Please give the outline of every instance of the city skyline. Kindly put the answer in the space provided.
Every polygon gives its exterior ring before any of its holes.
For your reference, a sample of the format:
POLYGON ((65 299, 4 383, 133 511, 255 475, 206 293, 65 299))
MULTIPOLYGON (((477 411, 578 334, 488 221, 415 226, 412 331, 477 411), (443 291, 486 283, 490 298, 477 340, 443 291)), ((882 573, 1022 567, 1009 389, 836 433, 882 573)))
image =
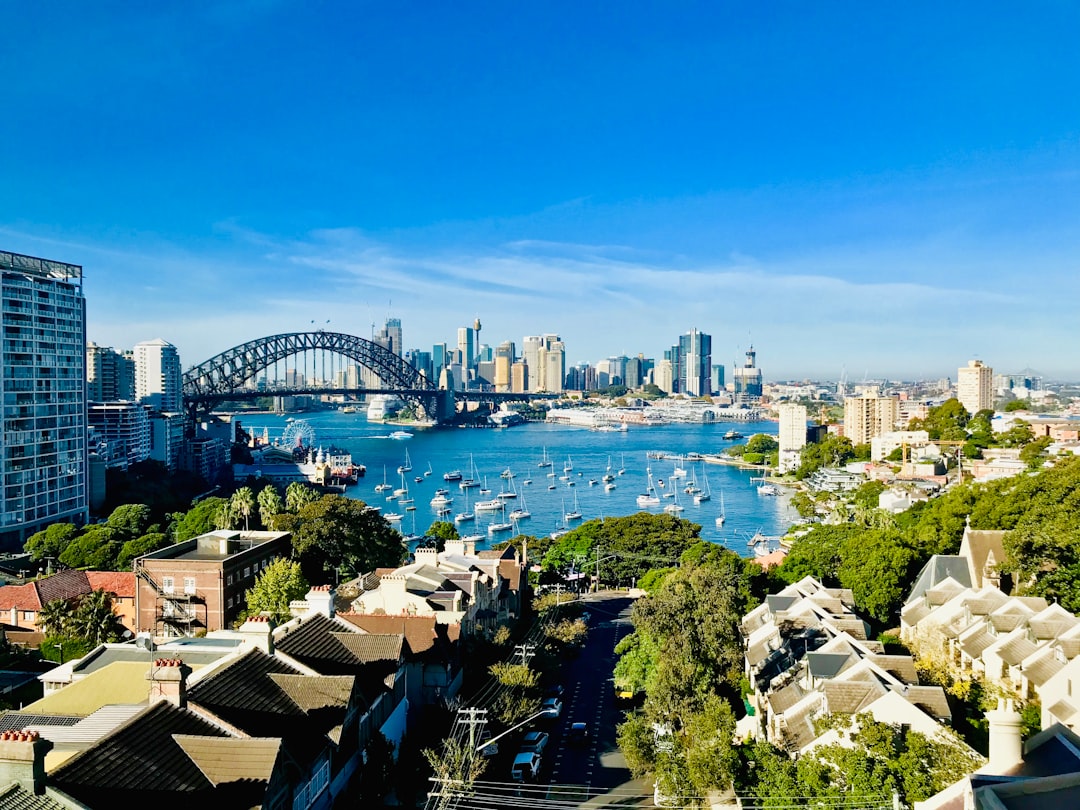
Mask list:
POLYGON ((517 8, 511 16, 490 5, 412 10, 330 3, 317 12, 270 1, 216 8, 17 7, 6 14, 12 44, 2 55, 12 125, 0 135, 8 192, 0 203, 0 248, 84 266, 88 339, 118 348, 161 337, 177 346, 185 369, 249 339, 319 326, 366 337, 389 316, 402 319, 405 349, 428 349, 480 316, 488 345, 552 331, 563 337, 567 367, 618 355, 658 357, 692 327, 713 337, 713 363, 731 366, 753 342, 766 379, 951 377, 972 357, 1006 373, 1034 367, 1047 378, 1080 379, 1074 355, 1080 161, 1078 109, 1060 100, 1074 97, 1080 59, 1070 41, 1080 10, 1062 5, 1006 15, 967 3, 945 9, 916 6, 895 17, 860 5, 768 11, 695 5, 626 8, 615 19, 596 6, 517 8))

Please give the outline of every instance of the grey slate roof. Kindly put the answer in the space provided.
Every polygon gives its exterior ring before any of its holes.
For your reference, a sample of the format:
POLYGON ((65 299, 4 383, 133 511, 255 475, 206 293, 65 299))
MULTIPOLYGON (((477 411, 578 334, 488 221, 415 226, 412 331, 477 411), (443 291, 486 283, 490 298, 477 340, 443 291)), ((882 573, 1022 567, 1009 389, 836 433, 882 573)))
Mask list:
POLYGON ((886 692, 885 688, 875 681, 827 681, 822 686, 822 691, 825 697, 827 709, 831 713, 856 714, 865 710, 886 692))
POLYGON ((967 562, 964 558, 957 555, 933 555, 924 566, 917 577, 904 603, 909 603, 921 599, 932 589, 948 578, 954 579, 964 587, 971 587, 971 582, 967 562))
POLYGON ((833 678, 849 666, 852 656, 847 653, 822 652, 817 651, 807 653, 807 662, 809 671, 814 678, 823 679, 833 678))
POLYGON ((0 789, 0 810, 65 810, 69 805, 59 803, 48 795, 36 795, 17 783, 13 783, 0 789))

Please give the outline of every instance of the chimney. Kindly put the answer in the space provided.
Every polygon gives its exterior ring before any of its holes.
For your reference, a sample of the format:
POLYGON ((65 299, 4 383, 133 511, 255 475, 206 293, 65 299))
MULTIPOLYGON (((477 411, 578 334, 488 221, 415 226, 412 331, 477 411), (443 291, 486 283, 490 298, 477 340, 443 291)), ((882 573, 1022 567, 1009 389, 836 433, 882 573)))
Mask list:
POLYGON ((319 586, 313 586, 306 596, 310 609, 330 618, 335 617, 335 601, 336 593, 332 586, 328 585, 323 585, 319 586))
POLYGON ((243 636, 243 643, 261 650, 270 655, 274 653, 273 632, 275 625, 271 618, 265 615, 249 616, 238 631, 243 636))
POLYGON ((40 738, 37 731, 5 731, 0 736, 0 784, 18 783, 25 789, 37 795, 45 794, 45 756, 53 747, 53 742, 40 738))
POLYGON ((416 549, 414 553, 414 561, 418 564, 426 564, 438 566, 438 554, 437 549, 429 547, 422 547, 416 549))
POLYGON ((986 712, 986 717, 989 723, 989 762, 980 772, 995 775, 1004 775, 1022 763, 1021 715, 1015 710, 1013 700, 998 699, 997 708, 986 712))
POLYGON ((178 707, 183 708, 186 704, 186 682, 192 671, 181 659, 160 658, 154 661, 146 679, 150 681, 149 704, 153 706, 162 701, 167 701, 178 707))
POLYGON ((445 540, 445 553, 453 555, 465 555, 465 544, 463 540, 458 539, 456 540, 445 540))
POLYGON ((476 541, 471 539, 466 539, 463 541, 464 547, 464 552, 465 556, 476 556, 476 541))

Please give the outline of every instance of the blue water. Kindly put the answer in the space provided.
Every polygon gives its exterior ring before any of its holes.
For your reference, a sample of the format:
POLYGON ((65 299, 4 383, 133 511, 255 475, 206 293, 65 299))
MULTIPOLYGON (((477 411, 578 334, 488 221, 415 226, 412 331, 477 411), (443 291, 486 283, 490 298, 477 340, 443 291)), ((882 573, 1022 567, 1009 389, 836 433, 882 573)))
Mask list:
MULTIPOLYGON (((368 423, 363 413, 351 414, 329 411, 292 415, 309 423, 316 433, 315 447, 333 445, 351 452, 355 463, 367 465, 367 475, 347 491, 347 496, 405 515, 399 526, 404 534, 422 534, 434 520, 450 520, 466 506, 465 492, 441 478, 446 471, 459 470, 468 478, 470 457, 492 494, 480 495, 477 489, 469 490, 469 512, 476 500, 493 498, 507 483, 499 474, 509 467, 515 474, 513 484, 520 497, 507 503, 507 511, 519 507, 523 499, 532 517, 519 522, 519 532, 543 536, 567 524, 562 515, 576 504, 585 519, 629 515, 640 511, 634 499, 645 490, 648 464, 655 479, 663 479, 669 492, 673 460, 646 460, 646 451, 716 453, 733 443, 722 438, 732 427, 748 436, 758 433, 776 434, 776 423, 673 424, 654 427, 631 427, 626 433, 602 433, 561 425, 530 423, 506 429, 412 429, 368 423), (413 470, 403 476, 417 508, 411 513, 373 490, 384 479, 396 489, 402 485, 397 469, 403 463, 407 449, 413 470), (428 504, 439 487, 450 489, 452 514, 440 519, 428 504), (613 472, 624 466, 626 474, 615 477, 616 489, 606 493, 601 478, 610 460, 613 472), (573 463, 572 486, 558 479, 568 458, 573 463), (410 440, 389 439, 391 430, 405 429, 414 434, 410 440), (553 467, 538 468, 545 449, 553 467), (413 481, 430 468, 433 472, 420 483, 413 481)), ((797 517, 785 497, 760 496, 746 471, 723 465, 683 462, 689 476, 679 486, 680 517, 701 525, 701 537, 747 555, 749 537, 758 531, 767 535, 781 534, 797 517), (701 487, 707 474, 713 499, 698 506, 681 490, 694 475, 701 487), (715 527, 722 491, 726 525, 715 527)), ((286 416, 254 414, 238 416, 246 430, 261 438, 265 426, 271 440, 280 437, 286 425, 286 416)), ((489 523, 505 521, 500 513, 476 513, 476 521, 457 525, 462 534, 486 534, 489 523)), ((648 511, 659 513, 672 500, 661 498, 661 505, 648 511)), ((495 536, 494 541, 509 538, 509 532, 495 536)), ((584 521, 570 521, 570 529, 584 521)))

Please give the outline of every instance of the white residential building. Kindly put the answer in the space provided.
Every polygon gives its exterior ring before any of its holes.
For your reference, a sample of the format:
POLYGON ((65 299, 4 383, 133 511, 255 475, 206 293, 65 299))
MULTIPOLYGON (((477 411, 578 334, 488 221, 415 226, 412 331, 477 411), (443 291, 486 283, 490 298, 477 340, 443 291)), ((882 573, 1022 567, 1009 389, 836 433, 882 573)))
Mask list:
POLYGON ((957 399, 972 416, 979 411, 993 408, 993 369, 978 360, 969 360, 967 367, 958 368, 957 391, 957 399))
POLYGON ((135 392, 136 400, 156 410, 166 412, 180 412, 182 408, 182 379, 180 359, 176 347, 161 338, 136 344, 133 349, 135 365, 135 392))
POLYGON ((0 297, 4 334, 0 354, 4 374, 3 397, 0 401, 0 445, 3 455, 0 477, 0 543, 21 547, 24 539, 49 524, 60 521, 82 522, 88 514, 85 302, 82 290, 82 267, 0 250, 0 297))
POLYGON ((781 472, 788 472, 797 469, 800 463, 801 451, 806 443, 807 410, 804 405, 786 403, 778 406, 779 424, 778 432, 779 452, 779 468, 781 472))

